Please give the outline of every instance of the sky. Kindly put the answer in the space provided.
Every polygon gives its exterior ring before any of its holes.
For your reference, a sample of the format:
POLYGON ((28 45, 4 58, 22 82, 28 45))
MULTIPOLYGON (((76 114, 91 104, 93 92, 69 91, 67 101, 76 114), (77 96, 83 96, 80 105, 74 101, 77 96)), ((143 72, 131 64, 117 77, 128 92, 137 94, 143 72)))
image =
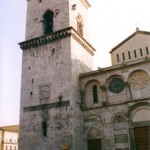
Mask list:
MULTIPOLYGON (((19 124, 19 115, 21 75, 22 51, 19 47, 18 43, 25 40, 26 10, 26 0, 1 0, 0 5, 0 126, 19 124)), ((89 24, 90 42, 97 51, 93 58, 94 64, 94 69, 97 69, 97 67, 106 67, 111 65, 111 60, 110 56, 109 51, 123 40, 136 31, 136 27, 139 27, 140 30, 146 31, 150 31, 150 10, 149 8, 150 4, 150 0, 89 0, 91 7, 88 12, 89 16, 89 24)))

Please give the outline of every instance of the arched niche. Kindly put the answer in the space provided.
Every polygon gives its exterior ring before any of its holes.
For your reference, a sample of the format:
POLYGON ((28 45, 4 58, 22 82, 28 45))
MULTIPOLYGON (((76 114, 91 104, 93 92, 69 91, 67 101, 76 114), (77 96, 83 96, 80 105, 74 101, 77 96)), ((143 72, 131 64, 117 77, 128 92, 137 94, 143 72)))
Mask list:
POLYGON ((47 10, 43 15, 43 24, 44 34, 48 34, 53 32, 53 22, 54 12, 50 10, 47 10))
POLYGON ((150 121, 150 105, 149 107, 150 104, 146 105, 148 103, 139 103, 138 105, 134 106, 132 110, 130 112, 130 120, 133 122, 143 122, 150 121))
POLYGON ((90 129, 87 134, 87 139, 90 140, 97 139, 101 139, 101 134, 99 130, 99 129, 96 128, 94 127, 90 129))
POLYGON ((90 107, 94 104, 98 104, 100 99, 100 92, 101 94, 100 84, 98 80, 91 80, 87 82, 84 87, 85 97, 85 105, 88 107, 90 107))

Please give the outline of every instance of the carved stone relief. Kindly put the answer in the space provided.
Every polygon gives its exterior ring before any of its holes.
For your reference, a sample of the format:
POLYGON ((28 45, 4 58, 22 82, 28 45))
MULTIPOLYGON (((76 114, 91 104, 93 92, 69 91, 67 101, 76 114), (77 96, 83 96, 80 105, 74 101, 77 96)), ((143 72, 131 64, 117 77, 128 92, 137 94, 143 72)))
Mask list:
POLYGON ((149 76, 147 75, 148 74, 143 71, 138 71, 132 74, 130 79, 131 85, 134 89, 138 90, 143 89, 148 85, 149 81, 149 76))
POLYGON ((50 84, 48 83, 46 84, 40 85, 39 88, 39 96, 40 100, 45 99, 49 99, 50 95, 50 84))

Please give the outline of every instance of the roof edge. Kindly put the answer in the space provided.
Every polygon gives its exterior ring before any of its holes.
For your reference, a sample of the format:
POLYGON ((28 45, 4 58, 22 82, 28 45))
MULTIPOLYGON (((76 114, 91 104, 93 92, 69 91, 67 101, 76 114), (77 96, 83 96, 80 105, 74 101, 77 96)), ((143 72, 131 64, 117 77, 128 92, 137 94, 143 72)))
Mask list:
POLYGON ((124 40, 117 45, 113 48, 111 50, 109 53, 112 53, 113 52, 122 45, 126 42, 137 34, 141 34, 150 35, 150 32, 146 31, 142 31, 138 29, 136 29, 136 31, 129 36, 124 40))

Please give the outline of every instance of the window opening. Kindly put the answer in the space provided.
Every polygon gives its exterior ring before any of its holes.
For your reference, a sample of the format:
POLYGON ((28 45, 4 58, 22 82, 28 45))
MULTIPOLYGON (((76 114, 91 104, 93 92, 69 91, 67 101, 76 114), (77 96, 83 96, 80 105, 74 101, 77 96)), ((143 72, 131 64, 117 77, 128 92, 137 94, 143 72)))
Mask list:
POLYGON ((47 121, 43 121, 42 124, 43 136, 46 137, 47 137, 47 121))
POLYGON ((146 48, 146 52, 148 56, 149 55, 149 51, 147 46, 146 48))
POLYGON ((97 86, 95 84, 93 87, 93 101, 94 103, 98 103, 98 97, 97 86))
POLYGON ((122 53, 123 61, 125 61, 125 57, 124 53, 122 53))
POLYGON ((119 62, 119 54, 117 54, 117 62, 119 62))
POLYGON ((140 55, 143 56, 143 53, 141 47, 140 50, 140 55))
POLYGON ((53 31, 53 17, 54 13, 52 11, 48 10, 44 15, 43 17, 44 19, 44 33, 46 34, 54 32, 53 31))
POLYGON ((136 50, 134 50, 134 55, 136 59, 137 57, 136 50))
POLYGON ((128 56, 130 60, 131 58, 130 51, 128 51, 128 56))

